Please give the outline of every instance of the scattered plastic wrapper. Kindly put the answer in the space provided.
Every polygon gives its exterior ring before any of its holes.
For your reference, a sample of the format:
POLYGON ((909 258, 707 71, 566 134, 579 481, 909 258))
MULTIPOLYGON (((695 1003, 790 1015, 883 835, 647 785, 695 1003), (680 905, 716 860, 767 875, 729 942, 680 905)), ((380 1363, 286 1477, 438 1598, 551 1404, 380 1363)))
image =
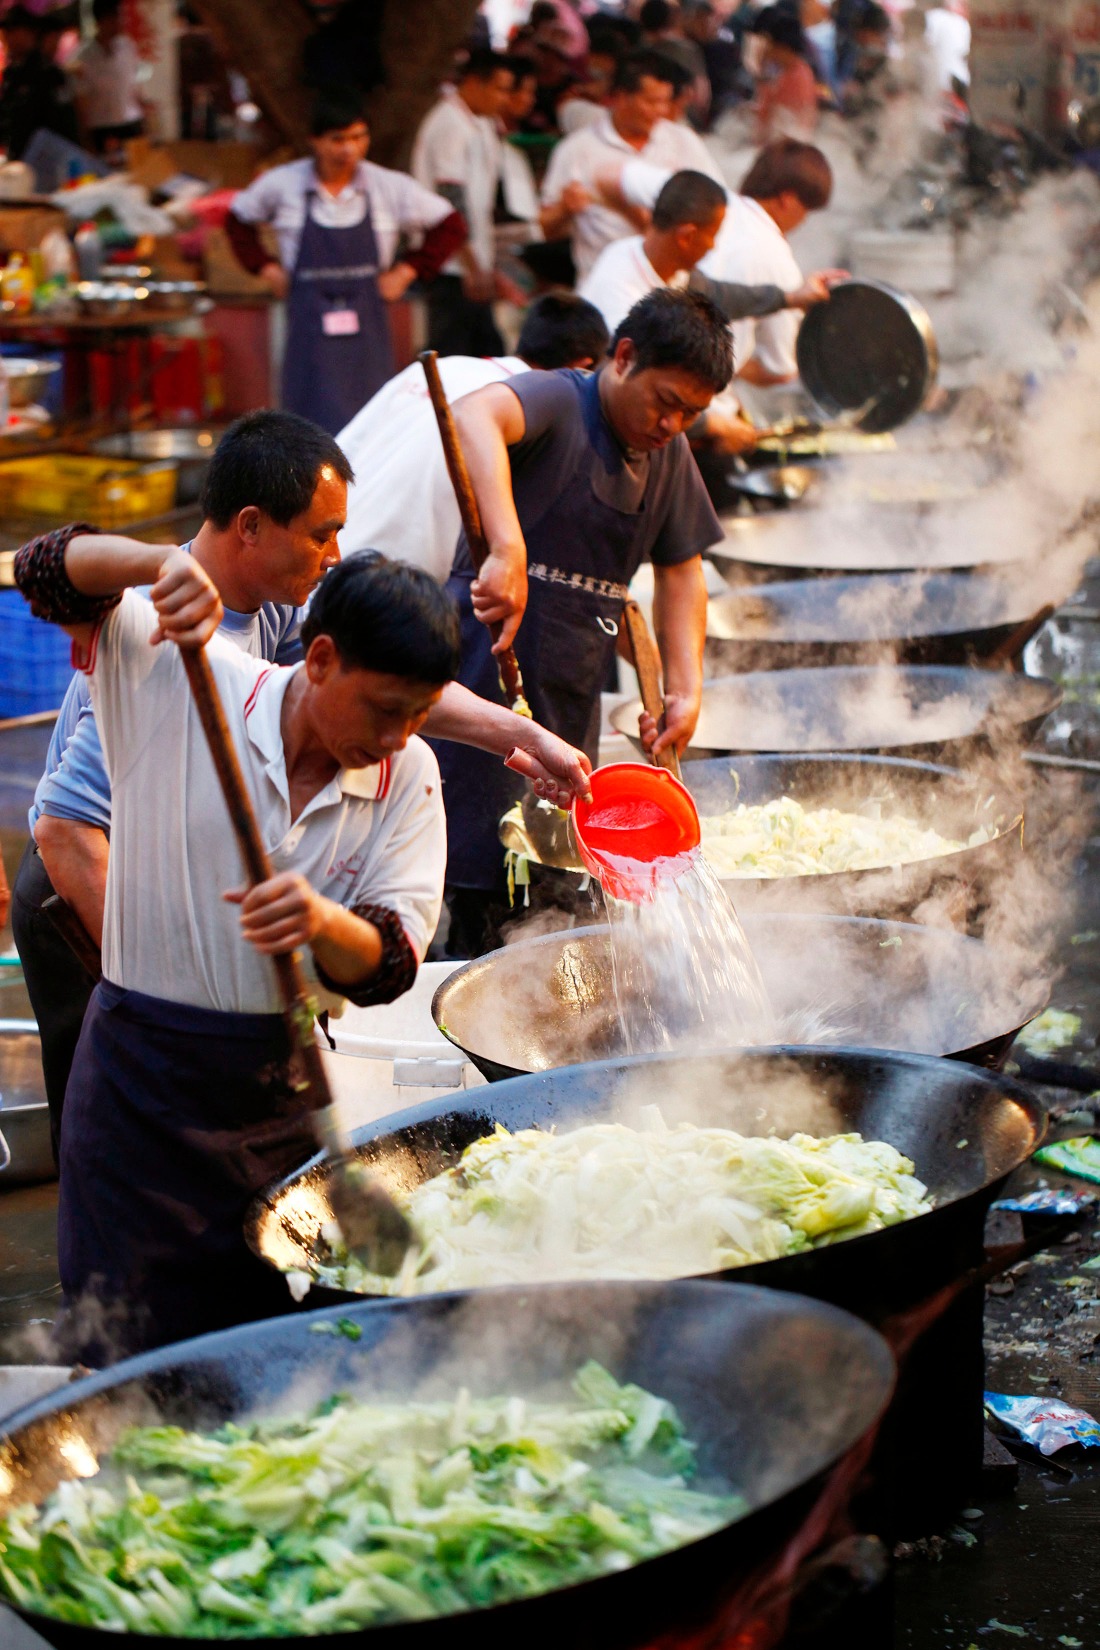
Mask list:
POLYGON ((1070 1445, 1100 1448, 1100 1424, 1088 1413, 1053 1398, 1005 1395, 986 1392, 984 1398, 986 1413, 1038 1448, 1046 1457, 1070 1445))
POLYGON ((1004 1198, 993 1203, 992 1208, 1001 1211, 1059 1216, 1075 1215, 1098 1201, 1096 1194, 1074 1191, 1070 1189, 1041 1188, 1021 1196, 1004 1198))
POLYGON ((1081 1136, 1062 1142, 1043 1147, 1034 1154, 1034 1160, 1050 1168, 1100 1184, 1100 1139, 1088 1136, 1081 1136))

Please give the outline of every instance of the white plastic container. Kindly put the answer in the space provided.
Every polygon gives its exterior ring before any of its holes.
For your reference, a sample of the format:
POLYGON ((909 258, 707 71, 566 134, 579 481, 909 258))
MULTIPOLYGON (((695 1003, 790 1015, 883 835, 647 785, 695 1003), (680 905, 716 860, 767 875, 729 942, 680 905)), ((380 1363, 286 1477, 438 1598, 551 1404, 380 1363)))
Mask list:
POLYGON ((449 962, 422 964, 413 989, 391 1005, 361 1009, 349 1004, 341 1018, 329 1020, 329 1033, 336 1045, 335 1053, 323 1044, 325 1061, 335 1103, 349 1131, 394 1112, 466 1087, 482 1085, 484 1079, 469 1060, 437 1030, 431 1016, 431 1002, 437 988, 459 965, 449 962))

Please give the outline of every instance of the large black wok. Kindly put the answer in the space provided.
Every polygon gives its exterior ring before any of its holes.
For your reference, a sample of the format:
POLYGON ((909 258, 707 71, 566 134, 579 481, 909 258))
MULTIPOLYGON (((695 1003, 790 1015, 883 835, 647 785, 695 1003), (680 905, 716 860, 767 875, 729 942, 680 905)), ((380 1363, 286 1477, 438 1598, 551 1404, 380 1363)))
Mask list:
MULTIPOLYGON (((704 682, 700 717, 686 759, 713 757, 733 752, 876 752, 952 762, 969 758, 979 748, 1003 742, 1026 743, 1061 700, 1061 689, 1046 679, 955 666, 913 665, 798 668, 713 678, 704 682)), ((611 716, 612 725, 641 750, 638 728, 640 700, 617 705, 611 716)))
MULTIPOLYGON (((477 1393, 530 1392, 567 1379, 587 1358, 596 1357, 622 1379, 638 1381, 676 1404, 700 1450, 700 1471, 731 1483, 750 1503, 746 1515, 703 1540, 612 1577, 469 1615, 317 1638, 274 1639, 279 1645, 365 1645, 423 1650, 468 1639, 490 1649, 524 1644, 628 1650, 673 1629, 691 1632, 709 1621, 752 1569, 788 1540, 811 1504, 823 1473, 875 1423, 890 1395, 893 1362, 882 1340, 864 1324, 817 1302, 755 1289, 679 1283, 566 1286, 445 1295, 417 1301, 360 1303, 338 1309, 362 1330, 358 1343, 311 1332, 325 1313, 272 1320, 213 1335, 128 1361, 10 1417, 1 1458, 9 1476, 0 1511, 42 1496, 73 1473, 87 1449, 100 1455, 132 1420, 158 1417, 183 1426, 213 1427, 251 1414, 311 1406, 332 1393, 452 1396, 462 1384, 477 1393)), ((54 1646, 117 1644, 118 1638, 34 1616, 25 1618, 54 1646)), ((195 1640, 133 1634, 124 1641, 147 1646, 194 1646, 195 1640)))
MULTIPOLYGON (((721 878, 740 911, 764 903, 768 909, 825 910, 847 915, 908 916, 934 890, 949 882, 960 894, 959 917, 978 907, 998 874, 1006 869, 1023 840, 1023 806, 997 782, 949 768, 897 758, 817 754, 808 756, 748 755, 696 761, 685 767, 684 780, 703 816, 725 816, 739 804, 756 805, 788 797, 808 808, 830 808, 866 814, 877 807, 884 818, 900 814, 949 838, 964 842, 980 827, 994 833, 987 842, 903 866, 884 866, 862 871, 779 876, 751 875, 721 878)), ((500 832, 505 846, 519 847, 548 873, 585 875, 572 838, 568 817, 529 798, 523 802, 523 828, 510 821, 500 832)))
MULTIPOLYGON (((992 1063, 1002 1061, 1020 1027, 1044 1008, 1050 983, 1037 964, 950 929, 832 915, 748 911, 742 921, 777 1017, 777 1033, 787 1042, 852 1044, 992 1063)), ((587 926, 517 942, 465 964, 443 982, 433 998, 433 1015, 441 1031, 467 1054, 490 1081, 569 1064, 626 1054, 612 980, 609 928, 587 926)))
POLYGON ((768 583, 712 599, 708 602, 706 655, 710 674, 807 666, 872 663, 885 657, 908 663, 961 664, 985 660, 1003 646, 1047 601, 1033 580, 1013 580, 994 572, 972 573, 890 573, 768 583))
MULTIPOLYGON (((1029 1158, 1047 1134, 1047 1115, 1031 1093, 999 1075, 927 1057, 848 1049, 782 1049, 693 1057, 662 1056, 569 1066, 434 1100, 367 1125, 354 1136, 357 1150, 392 1189, 414 1186, 455 1163, 465 1147, 500 1123, 511 1130, 534 1127, 566 1129, 611 1118, 627 1121, 637 1107, 656 1102, 669 1123, 688 1120, 751 1134, 808 1132, 819 1136, 851 1130, 888 1142, 911 1157, 935 1204, 930 1213, 864 1237, 726 1273, 725 1278, 800 1291, 841 1305, 878 1324, 911 1309, 982 1261, 985 1214, 1009 1174, 1029 1158)), ((900 1526, 956 1490, 972 1494, 966 1472, 981 1459, 982 1405, 981 1292, 965 1296, 919 1344, 904 1370, 909 1402, 902 1407, 894 1442, 902 1499, 893 1516, 900 1526)), ((325 1166, 317 1160, 257 1200, 245 1232, 256 1252, 280 1269, 309 1268, 322 1248, 319 1229, 329 1217, 325 1166)), ((317 1301, 345 1298, 317 1287, 317 1301)))

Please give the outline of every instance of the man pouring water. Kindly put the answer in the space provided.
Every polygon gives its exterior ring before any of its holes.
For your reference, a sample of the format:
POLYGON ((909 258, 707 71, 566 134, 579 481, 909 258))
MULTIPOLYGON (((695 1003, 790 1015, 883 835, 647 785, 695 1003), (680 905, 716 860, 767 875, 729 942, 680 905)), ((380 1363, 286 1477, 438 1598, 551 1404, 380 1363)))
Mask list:
MULTIPOLYGON (((684 434, 731 379, 733 361, 728 324, 718 308, 702 295, 665 289, 646 294, 618 327, 607 363, 594 375, 575 371, 531 372, 459 400, 454 411, 490 553, 476 576, 464 538, 460 539, 449 586, 459 603, 462 620, 461 682, 488 700, 502 700, 488 625, 501 624, 500 649, 514 643, 534 717, 597 759, 601 692, 609 677, 628 583, 646 557, 655 565, 654 622, 664 675, 666 722, 662 732, 645 716, 639 725, 648 750, 687 746, 700 711, 706 599, 701 555, 723 535, 684 434)), ((439 749, 449 841, 447 896, 451 916, 450 955, 470 955, 487 948, 508 909, 498 822, 521 793, 472 753, 439 749)))

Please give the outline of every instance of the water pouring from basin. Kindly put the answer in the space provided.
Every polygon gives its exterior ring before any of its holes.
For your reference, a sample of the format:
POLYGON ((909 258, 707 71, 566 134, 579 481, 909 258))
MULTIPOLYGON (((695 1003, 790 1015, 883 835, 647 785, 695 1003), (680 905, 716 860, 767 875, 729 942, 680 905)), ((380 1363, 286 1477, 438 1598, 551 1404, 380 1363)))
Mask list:
POLYGON ((700 819, 689 791, 667 771, 627 762, 598 769, 592 776, 592 800, 574 802, 573 825, 581 860, 603 888, 610 927, 614 992, 626 1046, 631 1053, 650 1053, 688 1047, 695 1050, 768 1040, 774 1019, 760 972, 729 896, 702 856, 700 819))

